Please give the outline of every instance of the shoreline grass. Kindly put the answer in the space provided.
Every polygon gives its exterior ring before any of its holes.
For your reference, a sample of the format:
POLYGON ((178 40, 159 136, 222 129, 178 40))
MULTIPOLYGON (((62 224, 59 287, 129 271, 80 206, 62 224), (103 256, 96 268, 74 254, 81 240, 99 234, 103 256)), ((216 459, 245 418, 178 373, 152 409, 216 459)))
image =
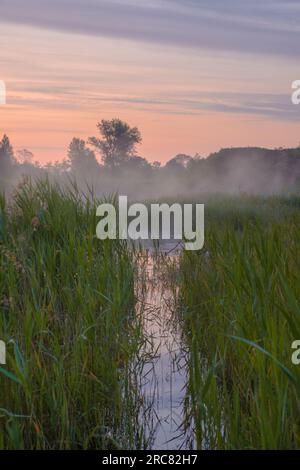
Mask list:
POLYGON ((118 241, 99 242, 96 238, 96 203, 83 202, 76 188, 64 190, 45 182, 36 185, 26 182, 17 191, 9 206, 5 198, 1 197, 0 224, 0 300, 1 304, 0 325, 0 337, 7 343, 7 366, 2 366, 0 372, 0 449, 45 449, 132 448, 138 445, 134 401, 135 391, 128 377, 129 363, 139 345, 138 332, 134 323, 134 271, 132 257, 127 248, 118 241))
MULTIPOLYGON (((142 255, 140 248, 115 240, 99 241, 96 237, 96 208, 101 201, 85 199, 75 185, 64 189, 45 181, 33 185, 25 180, 10 199, 0 197, 0 337, 7 344, 7 366, 0 366, 0 449, 135 449, 149 447, 144 427, 149 425, 140 394, 138 371, 142 370, 144 335, 137 309, 138 264, 142 255)), ((291 361, 293 341, 300 338, 300 264, 297 257, 300 247, 300 205, 298 196, 240 196, 208 195, 201 201, 206 204, 205 248, 198 252, 184 251, 178 259, 157 252, 159 280, 172 291, 177 309, 173 320, 183 326, 183 346, 188 352, 188 378, 183 426, 189 428, 194 425, 198 449, 296 449, 300 447, 300 371, 291 361)), ((142 281, 139 294, 147 289, 146 280, 142 281)))
POLYGON ((190 373, 187 397, 188 407, 195 421, 198 448, 223 449, 297 449, 300 445, 299 395, 300 389, 300 370, 291 361, 293 340, 300 338, 300 266, 298 257, 300 246, 300 212, 297 204, 291 202, 286 205, 286 198, 279 198, 274 206, 273 201, 261 212, 244 210, 243 203, 238 211, 239 201, 234 201, 233 207, 225 203, 222 217, 215 217, 221 207, 208 206, 206 218, 206 234, 205 249, 201 252, 184 252, 181 264, 180 293, 187 341, 190 348, 189 369, 190 373))

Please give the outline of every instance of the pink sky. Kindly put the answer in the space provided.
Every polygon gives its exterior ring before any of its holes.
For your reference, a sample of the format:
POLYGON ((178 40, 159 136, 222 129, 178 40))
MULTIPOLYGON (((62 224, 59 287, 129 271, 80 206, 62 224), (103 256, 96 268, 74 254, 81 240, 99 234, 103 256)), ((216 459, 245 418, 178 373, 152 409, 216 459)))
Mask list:
POLYGON ((24 148, 31 150, 40 162, 59 160, 65 157, 68 144, 74 136, 85 139, 96 134, 96 123, 102 119, 118 117, 139 128, 143 137, 143 141, 138 153, 150 160, 166 161, 178 153, 206 155, 222 147, 237 146, 297 146, 300 140, 297 113, 300 118, 300 107, 297 111, 290 102, 291 82, 298 78, 298 62, 291 57, 250 53, 178 46, 174 44, 159 44, 131 39, 96 36, 42 29, 36 27, 3 23, 0 32, 1 47, 0 70, 0 79, 5 81, 7 89, 7 104, 0 107, 0 135, 7 132, 16 150, 24 148))

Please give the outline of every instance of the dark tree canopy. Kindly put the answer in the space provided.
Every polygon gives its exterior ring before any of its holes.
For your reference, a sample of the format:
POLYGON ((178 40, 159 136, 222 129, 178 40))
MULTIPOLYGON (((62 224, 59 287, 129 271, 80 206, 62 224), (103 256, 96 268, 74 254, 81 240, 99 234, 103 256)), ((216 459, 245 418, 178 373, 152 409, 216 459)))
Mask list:
POLYGON ((74 173, 80 174, 84 174, 94 170, 94 169, 98 168, 98 164, 95 155, 93 151, 87 147, 85 141, 81 139, 77 138, 73 138, 69 146, 68 153, 69 160, 71 165, 71 168, 74 173))
POLYGON ((9 138, 5 135, 0 140, 0 190, 19 181, 23 174, 39 178, 48 176, 67 181, 74 176, 83 188, 87 186, 101 194, 108 194, 121 191, 131 196, 138 195, 146 198, 164 194, 172 195, 174 190, 180 190, 181 194, 191 195, 202 192, 234 192, 275 193, 286 191, 300 193, 300 147, 272 149, 254 147, 230 148, 223 149, 203 159, 198 153, 192 157, 183 153, 178 154, 164 165, 159 162, 150 163, 136 152, 136 147, 141 141, 140 131, 117 118, 110 120, 103 120, 98 124, 99 136, 90 138, 88 143, 80 138, 73 138, 68 149, 68 159, 58 161, 43 166, 33 160, 33 154, 27 149, 18 150, 15 157, 9 138), (95 156, 95 152, 88 144, 93 146, 101 155, 104 165, 100 165, 95 156))
POLYGON ((104 164, 109 167, 112 168, 119 166, 131 157, 135 155, 136 151, 136 145, 142 141, 141 135, 137 127, 130 127, 127 123, 122 121, 119 119, 114 119, 110 120, 103 120, 96 125, 102 138, 92 137, 89 139, 89 143, 95 147, 100 152, 104 164))
POLYGON ((192 157, 188 155, 184 154, 179 154, 177 155, 166 163, 166 167, 175 169, 177 168, 179 169, 186 168, 191 161, 192 161, 192 157))
POLYGON ((10 141, 7 135, 4 135, 1 141, 0 142, 0 174, 2 175, 6 175, 9 171, 13 163, 14 159, 14 155, 13 148, 10 143, 10 141))

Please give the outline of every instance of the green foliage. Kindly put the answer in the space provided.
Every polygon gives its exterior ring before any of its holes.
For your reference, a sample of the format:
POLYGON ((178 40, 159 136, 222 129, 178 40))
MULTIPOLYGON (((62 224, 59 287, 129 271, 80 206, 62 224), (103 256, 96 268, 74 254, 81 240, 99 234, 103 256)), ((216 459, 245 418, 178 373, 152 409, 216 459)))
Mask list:
POLYGON ((117 241, 100 242, 96 237, 96 201, 92 203, 84 199, 75 187, 65 191, 44 181, 33 186, 28 180, 20 186, 14 196, 13 204, 7 206, 2 198, 0 216, 0 310, 0 337, 7 344, 7 365, 0 368, 0 448, 50 449, 131 447, 136 446, 136 411, 133 406, 135 391, 129 380, 129 363, 138 346, 139 339, 134 320, 133 264, 127 248, 117 241))
POLYGON ((297 204, 287 198, 249 198, 243 196, 239 198, 224 198, 223 203, 212 198, 207 206, 206 218, 207 222, 205 248, 202 252, 185 252, 181 264, 181 294, 187 341, 190 346, 189 368, 190 372, 187 397, 188 407, 195 420, 198 447, 218 449, 295 449, 300 447, 300 422, 299 418, 300 368, 291 362, 293 340, 300 338, 300 268, 298 256, 300 248, 300 213, 297 204))
POLYGON ((103 120, 96 125, 102 138, 92 137, 89 139, 89 143, 95 147, 101 154, 104 164, 110 168, 114 168, 118 166, 135 154, 136 145, 142 141, 141 135, 137 127, 131 128, 127 123, 122 121, 119 119, 114 119, 110 120, 103 120))

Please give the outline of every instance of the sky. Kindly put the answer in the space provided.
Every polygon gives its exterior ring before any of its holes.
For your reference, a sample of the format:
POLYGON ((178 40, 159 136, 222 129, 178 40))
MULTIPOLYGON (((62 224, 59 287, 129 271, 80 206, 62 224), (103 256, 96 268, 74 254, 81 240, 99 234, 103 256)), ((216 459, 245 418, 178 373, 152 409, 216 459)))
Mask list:
POLYGON ((0 79, 6 83, 7 103, 0 106, 0 135, 7 132, 16 150, 24 148, 30 149, 41 163, 58 160, 66 156, 68 145, 74 136, 85 139, 97 134, 96 124, 102 119, 119 118, 140 129, 144 140, 137 152, 151 161, 166 161, 179 153, 206 155, 223 147, 248 146, 285 147, 298 145, 300 140, 300 107, 291 103, 291 83, 300 78, 300 2, 285 0, 172 0, 28 0, 0 0, 0 79))

